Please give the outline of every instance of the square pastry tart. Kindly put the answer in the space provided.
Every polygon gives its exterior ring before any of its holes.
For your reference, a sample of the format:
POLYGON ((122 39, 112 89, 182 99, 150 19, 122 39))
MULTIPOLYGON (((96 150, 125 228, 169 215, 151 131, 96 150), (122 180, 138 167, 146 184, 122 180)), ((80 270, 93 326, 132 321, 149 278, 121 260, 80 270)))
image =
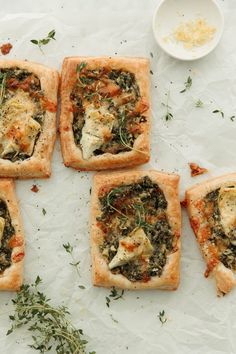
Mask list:
POLYGON ((0 179, 0 290, 18 290, 22 284, 23 276, 24 245, 24 237, 20 213, 15 193, 14 182, 12 179, 0 179))
POLYGON ((144 58, 128 58, 122 57, 118 58, 104 57, 72 57, 65 58, 62 69, 60 130, 61 146, 65 166, 81 170, 97 170, 110 169, 137 165, 147 162, 150 157, 150 150, 149 135, 150 125, 149 60, 144 58))
POLYGON ((92 213, 91 228, 91 245, 93 285, 108 287, 113 286, 124 289, 157 289, 174 290, 178 288, 179 280, 181 213, 178 192, 179 176, 155 171, 124 171, 126 172, 97 173, 94 178, 91 206, 92 213))
POLYGON ((5 177, 32 178, 45 177, 49 177, 51 173, 51 158, 56 136, 56 124, 57 96, 59 76, 56 70, 53 70, 42 65, 26 61, 12 60, 0 61, 0 113, 1 117, 0 122, 0 176, 5 177))
POLYGON ((186 201, 191 225, 195 234, 200 247, 207 264, 205 275, 207 278, 211 272, 216 281, 217 290, 219 294, 226 294, 235 286, 236 282, 236 204, 236 173, 232 173, 206 181, 190 188, 186 192, 186 201))

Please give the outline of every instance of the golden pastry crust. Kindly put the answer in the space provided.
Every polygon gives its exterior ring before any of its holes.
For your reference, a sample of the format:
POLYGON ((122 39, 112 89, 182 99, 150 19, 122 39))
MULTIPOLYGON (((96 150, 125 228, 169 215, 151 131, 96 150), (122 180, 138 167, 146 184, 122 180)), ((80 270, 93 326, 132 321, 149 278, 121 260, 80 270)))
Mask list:
POLYGON ((103 67, 110 67, 113 69, 124 69, 135 74, 136 79, 140 89, 141 97, 150 104, 150 95, 149 60, 144 58, 131 58, 121 57, 117 58, 107 57, 69 57, 64 59, 62 69, 61 92, 60 134, 61 148, 65 166, 74 168, 80 170, 99 170, 119 168, 138 165, 149 161, 150 157, 150 144, 149 140, 150 128, 150 108, 142 114, 146 119, 146 123, 142 128, 142 132, 135 141, 133 150, 126 152, 122 152, 118 154, 105 153, 98 156, 93 156, 87 160, 83 159, 82 152, 80 148, 75 144, 72 127, 73 119, 72 106, 70 96, 72 89, 76 82, 76 66, 82 62, 86 62, 88 70, 103 67))
POLYGON ((180 272, 180 243, 181 221, 181 213, 178 192, 179 176, 172 174, 163 173, 155 171, 131 171, 105 173, 100 172, 95 175, 92 191, 91 208, 91 243, 92 265, 92 276, 94 286, 100 286, 109 287, 113 286, 124 289, 153 289, 176 290, 179 284, 180 272), (101 253, 99 247, 102 244, 104 236, 102 231, 97 225, 97 217, 101 214, 99 198, 99 193, 104 187, 110 189, 123 184, 139 182, 140 178, 147 176, 154 182, 157 183, 162 190, 168 203, 166 214, 170 225, 173 232, 176 237, 176 242, 174 250, 167 258, 167 261, 161 276, 156 276, 152 277, 147 281, 140 281, 132 282, 121 274, 114 274, 109 270, 108 265, 101 253))
POLYGON ((59 75, 57 71, 40 64, 26 61, 16 60, 5 60, 0 62, 0 68, 11 68, 18 67, 21 69, 25 69, 34 74, 39 78, 44 95, 47 104, 43 127, 35 146, 33 155, 29 158, 23 161, 19 161, 13 162, 0 158, 0 177, 29 178, 39 178, 50 177, 51 173, 51 159, 56 137, 56 118, 57 96, 59 80, 59 75))
POLYGON ((198 184, 190 188, 186 192, 186 203, 191 225, 196 237, 204 257, 207 263, 207 269, 205 274, 206 278, 211 272, 215 279, 218 292, 219 295, 228 293, 236 284, 236 277, 232 270, 228 269, 217 257, 215 253, 215 249, 213 249, 210 242, 207 238, 206 231, 208 227, 208 223, 200 203, 207 194, 221 187, 232 186, 236 185, 236 173, 226 174, 226 175, 214 178, 198 184))
POLYGON ((12 263, 10 267, 6 268, 6 269, 0 276, 0 290, 12 290, 10 291, 18 290, 22 284, 23 280, 23 273, 24 251, 24 236, 22 223, 18 205, 15 193, 15 188, 13 179, 0 179, 0 199, 6 203, 10 216, 12 225, 14 228, 16 233, 11 237, 10 241, 12 248, 12 254, 11 259, 12 263))

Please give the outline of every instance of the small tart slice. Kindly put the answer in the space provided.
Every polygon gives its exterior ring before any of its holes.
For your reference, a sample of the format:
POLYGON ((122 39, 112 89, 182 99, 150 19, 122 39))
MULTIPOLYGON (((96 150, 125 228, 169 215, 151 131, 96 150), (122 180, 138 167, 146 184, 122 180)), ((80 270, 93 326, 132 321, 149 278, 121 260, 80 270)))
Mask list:
POLYGON ((205 275, 207 278, 211 273, 216 280, 216 284, 219 295, 228 293, 236 284, 236 173, 232 173, 220 177, 214 178, 202 183, 195 185, 186 191, 186 198, 187 206, 190 222, 207 264, 205 275))
POLYGON ((0 179, 0 290, 19 290, 23 280, 23 275, 24 247, 24 236, 20 213, 15 193, 14 181, 10 179, 0 179))
POLYGON ((92 254, 92 265, 93 285, 108 287, 113 286, 124 289, 159 289, 174 290, 178 288, 179 280, 181 212, 178 192, 179 176, 155 171, 135 171, 105 173, 97 173, 94 178, 94 182, 92 190, 91 250, 92 254))

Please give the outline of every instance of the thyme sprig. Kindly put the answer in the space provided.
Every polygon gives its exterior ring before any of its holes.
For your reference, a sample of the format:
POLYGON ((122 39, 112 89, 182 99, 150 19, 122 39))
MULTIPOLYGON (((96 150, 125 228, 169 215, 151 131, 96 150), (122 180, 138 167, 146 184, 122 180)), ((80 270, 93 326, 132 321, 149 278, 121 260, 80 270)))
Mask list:
POLYGON ((116 197, 124 191, 124 187, 121 186, 113 189, 107 194, 106 201, 107 206, 114 210, 119 214, 128 219, 127 215, 126 215, 116 208, 114 207, 113 202, 116 197))
POLYGON ((188 77, 184 84, 185 86, 185 88, 184 89, 180 91, 180 93, 184 93, 185 92, 189 89, 191 88, 192 84, 192 79, 189 75, 188 77))
POLYGON ((122 298, 123 299, 124 290, 121 290, 120 294, 115 287, 112 287, 110 294, 107 296, 106 297, 106 306, 109 307, 110 307, 110 303, 112 299, 113 300, 115 301, 122 298))
POLYGON ((119 136, 121 144, 131 150, 139 152, 145 155, 147 154, 147 153, 141 150, 135 148, 130 145, 128 139, 126 131, 126 116, 124 112, 123 111, 120 115, 119 120, 119 136))
POLYGON ((44 54, 43 49, 42 51, 42 46, 45 45, 46 45, 52 40, 56 40, 55 37, 56 32, 57 31, 53 30, 48 33, 46 38, 40 39, 38 40, 34 39, 30 40, 30 42, 38 46, 41 52, 44 54))
POLYGON ((169 104, 170 95, 170 91, 169 91, 165 94, 167 98, 166 99, 166 103, 161 102, 163 103, 161 103, 163 107, 164 106, 166 108, 166 112, 164 117, 166 121, 170 121, 173 117, 173 115, 171 111, 172 109, 170 105, 169 104))
POLYGON ((2 106, 3 102, 6 91, 6 85, 7 73, 0 73, 0 109, 2 106))
POLYGON ((159 312, 158 317, 160 321, 162 324, 162 325, 167 322, 167 318, 165 316, 165 311, 163 310, 159 312))
POLYGON ((14 305, 15 309, 14 315, 10 315, 9 317, 12 322, 12 327, 8 330, 7 335, 11 334, 16 329, 26 325, 32 334, 33 343, 28 346, 42 353, 48 352, 52 349, 56 354, 81 354, 85 353, 87 341, 83 339, 83 330, 75 328, 68 318, 69 313, 68 309, 64 306, 55 307, 51 305, 50 300, 45 294, 39 291, 38 287, 42 280, 38 275, 34 283, 30 285, 26 284, 23 285, 20 290, 12 301, 14 305))
POLYGON ((76 261, 73 253, 74 249, 74 247, 68 242, 67 244, 63 244, 63 246, 67 253, 69 253, 71 257, 72 260, 73 261, 68 264, 73 265, 71 266, 75 267, 77 273, 80 278, 80 268, 79 270, 80 261, 76 261))

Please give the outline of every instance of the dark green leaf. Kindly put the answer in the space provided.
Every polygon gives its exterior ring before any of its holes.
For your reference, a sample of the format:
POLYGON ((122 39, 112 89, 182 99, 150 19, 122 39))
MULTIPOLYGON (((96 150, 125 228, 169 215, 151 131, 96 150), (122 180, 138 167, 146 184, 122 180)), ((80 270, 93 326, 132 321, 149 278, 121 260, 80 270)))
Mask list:
POLYGON ((38 45, 38 40, 33 40, 35 39, 29 41, 32 42, 34 44, 38 45))
POLYGON ((87 63, 86 62, 82 62, 78 65, 77 66, 77 72, 80 73, 87 65, 87 63))

